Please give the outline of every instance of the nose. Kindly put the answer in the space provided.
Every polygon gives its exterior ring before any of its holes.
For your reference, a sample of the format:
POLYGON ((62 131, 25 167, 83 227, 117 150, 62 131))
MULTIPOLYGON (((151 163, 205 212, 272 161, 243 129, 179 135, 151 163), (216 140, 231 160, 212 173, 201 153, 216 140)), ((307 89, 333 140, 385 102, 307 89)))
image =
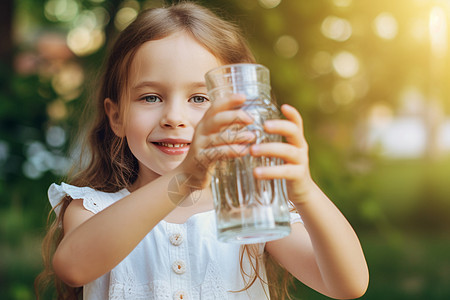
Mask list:
POLYGON ((183 106, 178 103, 171 103, 166 106, 161 117, 160 122, 160 126, 166 128, 182 128, 186 127, 187 121, 184 116, 185 116, 183 106))

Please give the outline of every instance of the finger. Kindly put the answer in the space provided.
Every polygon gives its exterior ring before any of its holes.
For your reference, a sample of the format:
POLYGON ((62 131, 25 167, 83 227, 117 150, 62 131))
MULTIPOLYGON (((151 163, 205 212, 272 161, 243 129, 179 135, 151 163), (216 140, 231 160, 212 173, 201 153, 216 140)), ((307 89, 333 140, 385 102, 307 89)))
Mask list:
POLYGON ((206 148, 201 151, 196 157, 197 165, 202 167, 208 170, 212 164, 219 160, 240 157, 247 155, 249 152, 249 146, 246 144, 233 144, 231 145, 224 145, 206 148))
POLYGON ((295 123, 289 120, 269 120, 264 123, 264 129, 267 133, 276 134, 280 135, 285 137, 287 142, 295 146, 300 147, 304 146, 307 143, 304 139, 303 133, 300 127, 295 123))
POLYGON ((239 94, 230 94, 229 96, 223 97, 219 97, 214 100, 212 100, 212 104, 208 111, 210 111, 210 113, 215 114, 221 111, 229 110, 238 108, 242 106, 246 100, 246 99, 245 95, 239 94))
POLYGON ((209 138, 210 142, 208 146, 210 147, 213 146, 229 145, 236 144, 248 144, 246 145, 253 144, 256 140, 257 136, 254 132, 246 130, 243 127, 243 130, 239 130, 231 129, 225 130, 216 134, 210 135, 209 138))
POLYGON ((235 129, 233 130, 239 129, 244 126, 253 123, 254 119, 243 110, 241 109, 239 110, 234 110, 222 111, 204 120, 203 125, 205 135, 206 134, 222 131, 225 129, 235 129), (223 128, 227 126, 229 128, 223 128))
POLYGON ((301 149, 289 144, 285 143, 265 143, 263 144, 255 144, 250 147, 250 154, 253 156, 258 157, 262 156, 267 157, 273 157, 282 159, 286 163, 297 164, 301 164, 303 155, 302 154, 301 149))
MULTIPOLYGON (((297 133, 293 134, 295 135, 286 136, 286 138, 288 142, 298 146, 303 146, 307 144, 304 136, 304 132, 303 121, 301 116, 297 109, 292 106, 287 104, 283 104, 281 107, 281 111, 288 121, 290 121, 296 125, 297 129, 297 133)), ((269 127, 272 120, 267 122, 269 127)), ((268 133, 270 130, 270 128, 268 128, 268 133)), ((281 134, 283 133, 278 133, 281 134)))
POLYGON ((301 116, 297 109, 292 106, 288 104, 283 104, 281 107, 281 111, 286 118, 291 121, 298 125, 301 129, 303 132, 303 121, 301 116))
POLYGON ((300 174, 304 174, 305 170, 305 165, 300 165, 284 164, 284 165, 264 167, 258 167, 253 170, 253 174, 255 178, 263 180, 272 179, 298 180, 300 174))

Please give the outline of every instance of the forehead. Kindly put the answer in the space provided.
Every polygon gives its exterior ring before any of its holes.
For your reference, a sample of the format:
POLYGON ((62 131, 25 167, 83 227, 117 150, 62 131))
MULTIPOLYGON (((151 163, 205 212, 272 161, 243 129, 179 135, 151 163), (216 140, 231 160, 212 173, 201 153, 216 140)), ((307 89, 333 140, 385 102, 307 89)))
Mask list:
POLYGON ((136 53, 131 65, 129 80, 131 88, 142 80, 158 82, 171 82, 174 84, 182 83, 188 81, 196 81, 194 82, 204 81, 204 74, 211 69, 220 65, 219 60, 201 44, 187 33, 182 32, 178 32, 162 39, 147 42, 141 45, 136 53))

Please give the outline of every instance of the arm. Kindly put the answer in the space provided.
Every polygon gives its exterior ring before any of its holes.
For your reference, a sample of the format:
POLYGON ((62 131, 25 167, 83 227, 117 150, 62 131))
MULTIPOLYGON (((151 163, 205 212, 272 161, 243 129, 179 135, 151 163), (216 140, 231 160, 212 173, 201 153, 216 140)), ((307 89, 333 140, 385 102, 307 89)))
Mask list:
POLYGON ((301 213, 304 224, 298 223, 293 224, 291 234, 283 239, 267 243, 266 250, 295 277, 312 288, 330 297, 342 299, 351 299, 361 297, 367 288, 368 282, 368 271, 364 256, 356 234, 345 218, 328 198, 317 188, 314 195, 311 195, 311 201, 296 206, 301 213))
POLYGON ((63 281, 72 286, 81 286, 99 277, 110 270, 128 255, 152 228, 171 211, 175 208, 176 204, 169 199, 167 189, 170 180, 178 173, 174 171, 162 176, 95 215, 84 209, 81 199, 72 200, 64 215, 64 237, 54 254, 53 265, 55 272, 63 281))
POLYGON ((300 114, 291 106, 283 105, 281 109, 287 120, 280 120, 266 121, 265 130, 270 133, 280 134, 286 137, 287 143, 271 143, 252 146, 250 154, 258 156, 269 156, 282 158, 285 162, 283 166, 259 168, 254 170, 255 176, 262 179, 277 178, 286 179, 288 190, 289 198, 301 214, 304 224, 293 224, 291 234, 283 239, 266 243, 266 250, 291 273, 297 278, 312 288, 328 296, 336 298, 356 298, 362 296, 367 288, 368 282, 368 271, 365 259, 358 239, 351 226, 337 208, 319 188, 312 179, 309 172, 308 159, 308 147, 303 135, 303 129, 300 114))
MULTIPOLYGON (((233 109, 245 101, 244 97, 238 96, 217 101, 210 108, 197 126, 189 151, 184 161, 176 168, 152 181, 95 215, 84 209, 81 199, 76 199, 71 202, 64 214, 64 238, 58 246, 53 258, 53 265, 55 272, 63 281, 72 286, 81 286, 99 277, 112 269, 129 254, 148 233, 168 214, 178 205, 169 198, 167 187, 174 177, 183 174, 188 178, 180 188, 180 193, 187 196, 193 188, 203 189, 209 186, 210 178, 209 171, 214 162, 213 154, 218 152, 222 156, 245 155, 245 151, 237 151, 234 147, 245 147, 238 144, 242 141, 239 137, 229 142, 238 143, 234 146, 226 145, 224 139, 218 139, 217 135, 222 127, 233 123, 237 120, 253 122, 244 111, 233 109)), ((243 140, 250 138, 244 135, 243 140)))

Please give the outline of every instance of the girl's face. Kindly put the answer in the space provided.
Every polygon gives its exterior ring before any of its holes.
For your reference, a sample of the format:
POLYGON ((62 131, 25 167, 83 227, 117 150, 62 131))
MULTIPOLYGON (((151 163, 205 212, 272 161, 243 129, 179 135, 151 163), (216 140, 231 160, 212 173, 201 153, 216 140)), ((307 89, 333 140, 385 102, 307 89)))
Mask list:
POLYGON ((218 59, 188 34, 180 32, 159 40, 146 42, 139 48, 132 62, 129 78, 130 95, 128 112, 125 118, 125 125, 124 132, 130 149, 139 162, 140 168, 138 182, 147 182, 166 172, 171 170, 178 166, 186 156, 197 124, 211 105, 207 97, 204 76, 207 71, 220 65, 218 59))

